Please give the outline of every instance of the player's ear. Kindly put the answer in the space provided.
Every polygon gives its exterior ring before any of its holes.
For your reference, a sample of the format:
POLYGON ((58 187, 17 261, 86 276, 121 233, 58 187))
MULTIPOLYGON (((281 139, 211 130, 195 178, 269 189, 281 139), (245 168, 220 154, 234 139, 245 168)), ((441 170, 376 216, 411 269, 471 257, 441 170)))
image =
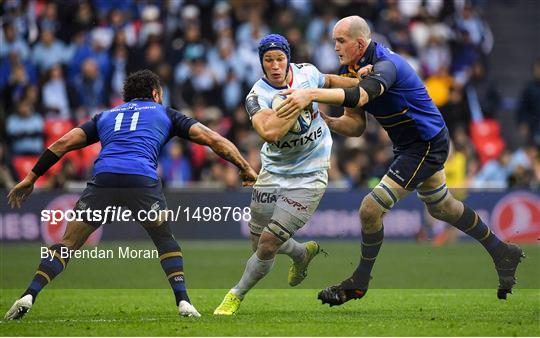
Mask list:
POLYGON ((155 102, 160 103, 161 103, 162 99, 162 94, 161 90, 153 89, 152 92, 152 98, 155 102))
POLYGON ((358 37, 357 40, 359 49, 362 50, 366 48, 367 44, 365 40, 361 37, 358 37))

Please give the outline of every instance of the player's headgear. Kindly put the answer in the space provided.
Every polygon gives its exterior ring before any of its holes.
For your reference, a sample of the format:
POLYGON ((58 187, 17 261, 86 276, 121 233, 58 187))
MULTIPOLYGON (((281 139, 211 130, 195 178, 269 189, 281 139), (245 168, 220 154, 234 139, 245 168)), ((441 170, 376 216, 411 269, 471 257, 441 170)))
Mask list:
MULTIPOLYGON (((264 37, 259 43, 258 50, 261 67, 263 64, 263 57, 265 53, 271 50, 280 50, 284 52, 287 58, 287 64, 286 75, 288 74, 291 56, 290 46, 286 38, 278 34, 271 34, 264 37)), ((264 73, 264 66, 263 71, 264 73)))

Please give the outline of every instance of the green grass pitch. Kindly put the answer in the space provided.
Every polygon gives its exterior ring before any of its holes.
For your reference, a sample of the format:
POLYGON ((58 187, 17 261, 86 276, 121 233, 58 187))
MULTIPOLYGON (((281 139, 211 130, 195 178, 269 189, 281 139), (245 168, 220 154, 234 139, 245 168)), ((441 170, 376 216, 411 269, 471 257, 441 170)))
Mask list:
MULTIPOLYGON (((337 307, 322 306, 315 296, 319 289, 340 280, 351 273, 358 259, 359 243, 350 241, 322 242, 329 255, 315 258, 308 277, 301 287, 289 288, 286 282, 289 259, 280 255, 270 274, 246 297, 238 314, 232 317, 216 317, 211 314, 226 292, 239 278, 250 253, 247 242, 180 241, 184 252, 186 277, 192 301, 202 314, 202 318, 182 318, 178 316, 173 297, 157 260, 148 259, 120 260, 72 260, 67 270, 42 292, 33 308, 22 321, 0 322, 0 336, 64 336, 68 335, 101 336, 152 336, 372 336, 376 335, 393 336, 540 336, 540 246, 524 246, 527 257, 518 270, 519 284, 506 302, 496 299, 496 275, 489 257, 477 243, 465 242, 440 248, 410 243, 386 241, 375 267, 371 288, 365 298, 337 307)), ((0 248, 0 309, 3 315, 28 284, 39 260, 39 244, 2 244, 0 248)), ((138 248, 152 248, 150 243, 110 243, 102 243, 100 247, 116 248, 120 245, 138 248)))

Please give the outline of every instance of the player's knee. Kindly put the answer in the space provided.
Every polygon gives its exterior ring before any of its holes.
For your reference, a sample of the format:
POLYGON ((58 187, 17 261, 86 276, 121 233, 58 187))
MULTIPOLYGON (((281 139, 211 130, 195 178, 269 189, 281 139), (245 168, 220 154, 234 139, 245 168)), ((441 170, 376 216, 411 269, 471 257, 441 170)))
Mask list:
POLYGON ((458 213, 461 202, 450 196, 444 201, 434 205, 427 205, 428 213, 433 217, 440 220, 448 222, 451 222, 460 217, 458 213))
POLYGON ((450 221, 454 212, 459 201, 455 200, 452 196, 447 187, 445 183, 440 185, 440 186, 430 190, 422 190, 418 191, 418 196, 425 204, 430 215, 435 218, 441 220, 446 221, 450 221))
POLYGON ((260 237, 260 234, 257 235, 253 233, 251 233, 250 238, 251 247, 253 252, 257 251, 257 249, 260 237))
POLYGON ((256 252, 260 259, 272 259, 276 254, 282 244, 291 237, 275 222, 271 222, 264 230, 259 239, 256 252))
POLYGON ((261 237, 258 244, 256 252, 257 252, 257 256, 261 259, 265 260, 272 259, 276 254, 279 248, 282 243, 280 241, 261 237))
POLYGON ((361 223, 362 225, 362 229, 367 230, 373 230, 372 228, 376 227, 380 224, 383 213, 379 206, 371 199, 368 194, 363 200, 359 211, 361 223))

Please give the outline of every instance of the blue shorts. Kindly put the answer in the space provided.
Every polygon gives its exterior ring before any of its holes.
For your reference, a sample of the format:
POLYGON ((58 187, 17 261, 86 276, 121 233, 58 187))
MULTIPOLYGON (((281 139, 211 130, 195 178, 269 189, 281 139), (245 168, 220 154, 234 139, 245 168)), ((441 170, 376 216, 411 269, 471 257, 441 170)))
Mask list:
POLYGON ((415 190, 420 184, 440 170, 444 168, 444 164, 448 156, 449 148, 449 132, 445 126, 434 138, 428 141, 421 141, 412 143, 404 147, 397 147, 393 149, 394 153, 394 159, 387 173, 387 175, 404 188, 411 191, 415 190))
MULTIPOLYGON (((146 176, 130 174, 101 173, 93 177, 93 178, 87 185, 76 205, 74 210, 101 210, 102 216, 107 207, 124 207, 132 211, 132 218, 140 222, 137 218, 138 212, 142 210, 146 211, 153 210, 157 212, 161 210, 166 210, 167 206, 164 194, 162 188, 161 181, 146 176)), ((82 213, 82 220, 87 223, 95 227, 99 227, 103 222, 103 220, 96 220, 96 217, 87 217, 87 213, 82 213)), ((105 224, 112 222, 106 221, 105 224)))

